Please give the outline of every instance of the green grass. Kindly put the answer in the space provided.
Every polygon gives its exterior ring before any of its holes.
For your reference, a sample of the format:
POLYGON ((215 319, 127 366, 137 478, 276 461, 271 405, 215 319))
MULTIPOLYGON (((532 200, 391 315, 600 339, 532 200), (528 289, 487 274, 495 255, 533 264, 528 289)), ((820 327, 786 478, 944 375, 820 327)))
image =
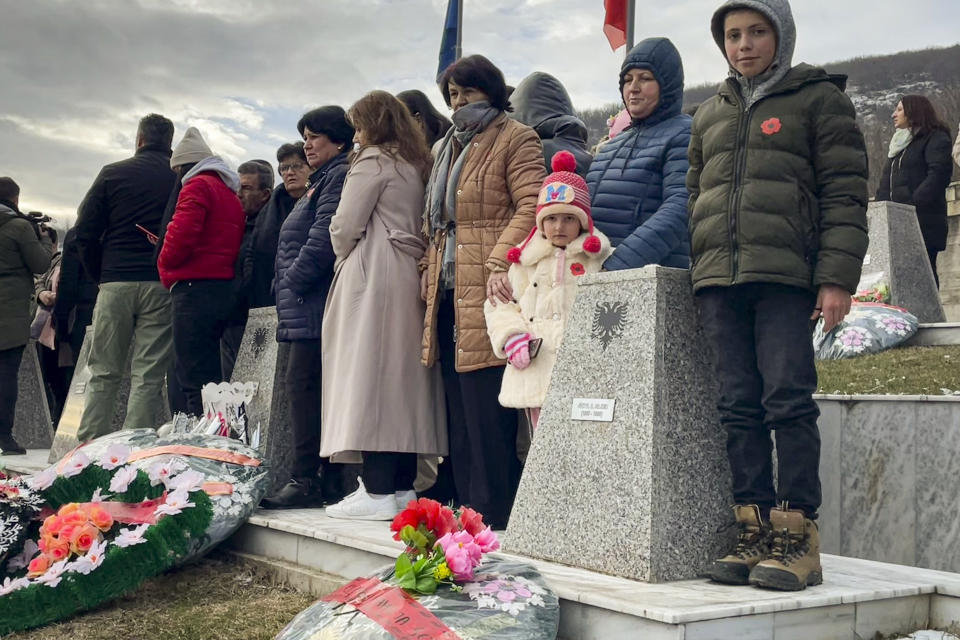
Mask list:
POLYGON ((890 394, 945 395, 943 389, 960 392, 960 346, 910 347, 892 349, 878 354, 840 360, 816 362, 819 380, 818 392, 832 394, 890 394))
POLYGON ((205 559, 196 564, 150 580, 135 592, 98 609, 57 624, 4 636, 4 640, 171 640, 272 640, 295 615, 316 601, 311 595, 273 584, 264 576, 224 555, 205 559))

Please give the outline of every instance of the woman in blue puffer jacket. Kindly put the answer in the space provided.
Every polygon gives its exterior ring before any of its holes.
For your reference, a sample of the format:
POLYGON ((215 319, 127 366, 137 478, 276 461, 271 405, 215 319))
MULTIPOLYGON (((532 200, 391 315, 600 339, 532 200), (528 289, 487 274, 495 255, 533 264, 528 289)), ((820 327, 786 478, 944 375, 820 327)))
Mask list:
POLYGON ((615 249, 604 265, 605 270, 636 268, 651 264, 682 268, 689 268, 689 251, 686 176, 688 165, 687 153, 692 119, 681 112, 684 83, 681 57, 672 42, 665 38, 649 38, 636 45, 627 55, 620 71, 621 96, 633 123, 628 128, 604 145, 590 166, 587 177, 595 226, 607 235, 615 249))

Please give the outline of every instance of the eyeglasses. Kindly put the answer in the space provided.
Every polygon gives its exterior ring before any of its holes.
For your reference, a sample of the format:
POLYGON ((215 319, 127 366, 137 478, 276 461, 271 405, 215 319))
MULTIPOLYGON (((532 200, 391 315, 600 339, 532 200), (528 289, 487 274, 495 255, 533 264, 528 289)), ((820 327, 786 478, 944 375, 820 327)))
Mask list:
POLYGON ((279 164, 278 171, 281 175, 289 170, 297 171, 307 166, 303 163, 295 163, 291 164, 279 164))

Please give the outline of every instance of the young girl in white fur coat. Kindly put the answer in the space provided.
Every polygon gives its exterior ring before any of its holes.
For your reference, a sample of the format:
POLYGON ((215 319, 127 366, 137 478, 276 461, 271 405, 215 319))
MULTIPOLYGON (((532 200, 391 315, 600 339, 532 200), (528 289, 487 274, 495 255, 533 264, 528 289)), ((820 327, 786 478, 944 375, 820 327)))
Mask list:
POLYGON ((576 161, 570 152, 562 151, 554 156, 552 162, 553 173, 545 179, 538 198, 536 225, 523 244, 510 250, 507 256, 512 265, 507 273, 515 297, 513 302, 495 304, 488 299, 484 306, 487 329, 495 354, 509 360, 503 378, 499 400, 502 406, 526 409, 531 427, 536 427, 566 323, 576 295, 577 280, 584 274, 598 272, 611 251, 609 240, 594 228, 590 212, 590 197, 585 181, 575 173, 576 161))

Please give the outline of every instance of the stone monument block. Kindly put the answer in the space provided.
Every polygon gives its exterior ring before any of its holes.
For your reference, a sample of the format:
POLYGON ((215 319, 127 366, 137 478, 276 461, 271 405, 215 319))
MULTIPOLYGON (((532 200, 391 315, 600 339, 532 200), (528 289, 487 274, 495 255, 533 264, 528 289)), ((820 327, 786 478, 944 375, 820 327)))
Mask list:
POLYGON ((251 404, 247 409, 248 429, 251 434, 260 428, 260 450, 269 462, 271 469, 271 480, 274 487, 288 480, 292 462, 292 434, 288 414, 289 399, 284 389, 284 375, 289 354, 289 343, 276 342, 277 316, 275 306, 250 310, 245 330, 232 376, 231 382, 258 382, 258 390, 251 404))
MULTIPOLYGON (((77 432, 86 402, 86 391, 91 375, 88 365, 90 349, 92 348, 94 333, 93 325, 89 325, 86 331, 66 400, 57 428, 50 451, 49 462, 54 463, 78 445, 77 432)), ((113 432, 122 429, 126 415, 127 401, 130 389, 130 361, 132 357, 132 346, 118 389, 111 426, 113 432)), ((154 422, 157 428, 171 419, 164 385, 164 400, 154 422)))
POLYGON ((52 421, 35 342, 31 341, 24 350, 18 375, 18 394, 14 420, 13 433, 14 439, 22 446, 28 449, 46 449, 50 447, 53 437, 52 421))
POLYGON ((883 273, 883 280, 889 284, 892 304, 906 309, 924 323, 944 322, 946 318, 922 237, 914 206, 888 202, 871 202, 868 207, 869 245, 863 268, 863 280, 883 273))
POLYGON ((725 438, 715 408, 715 380, 708 349, 700 333, 687 270, 654 267, 589 275, 582 277, 505 536, 504 550, 642 581, 660 582, 697 577, 720 552, 727 550, 733 536, 729 469, 725 453, 725 438))

